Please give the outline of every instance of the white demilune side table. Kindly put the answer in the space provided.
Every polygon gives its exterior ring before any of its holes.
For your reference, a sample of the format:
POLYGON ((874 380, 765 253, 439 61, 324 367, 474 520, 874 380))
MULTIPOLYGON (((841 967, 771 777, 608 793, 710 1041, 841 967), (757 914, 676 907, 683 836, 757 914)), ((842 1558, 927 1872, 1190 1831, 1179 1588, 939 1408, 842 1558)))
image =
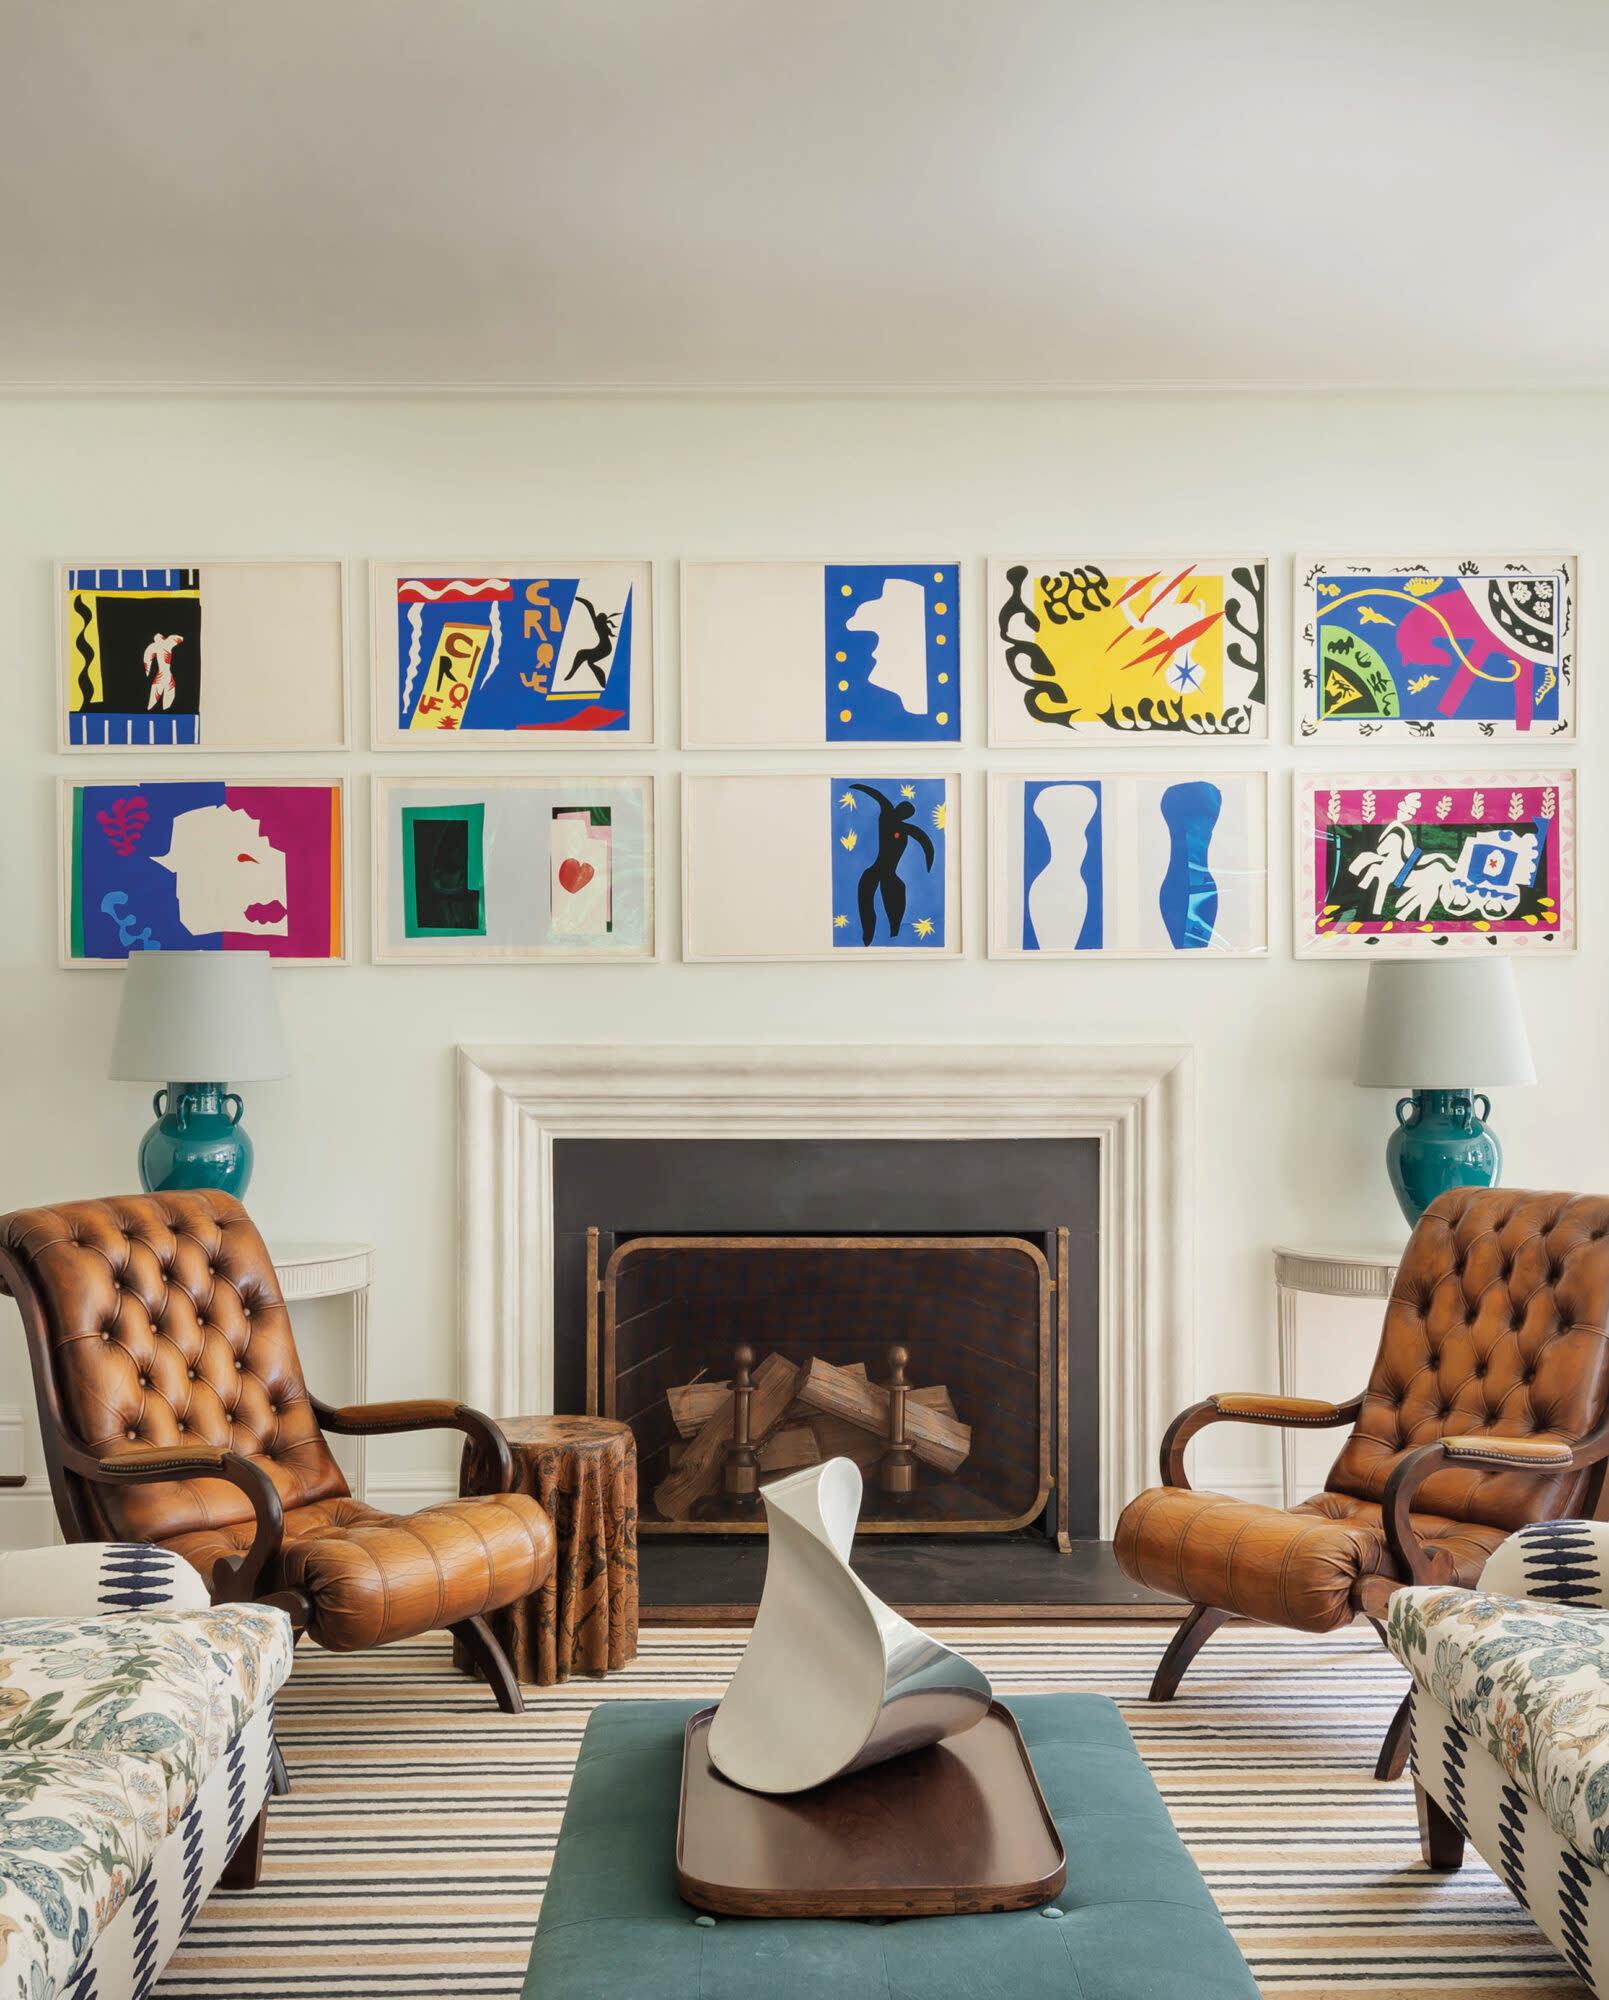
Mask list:
MULTIPOLYGON (((1277 1247, 1273 1251, 1278 1317, 1280 1394, 1343 1402, 1366 1385, 1378 1347, 1384 1302, 1390 1295, 1403 1249, 1349 1250, 1277 1247), (1378 1309, 1323 1313, 1322 1333, 1310 1328, 1304 1337, 1297 1301, 1301 1295, 1379 1303, 1378 1309)), ((1281 1433, 1284 1504, 1288 1506, 1319 1489, 1347 1433, 1338 1429, 1312 1431, 1286 1430, 1281 1433)))
MULTIPOLYGON (((365 1244, 288 1241, 267 1246, 287 1306, 321 1298, 344 1297, 348 1299, 350 1402, 363 1403, 368 1397, 368 1307, 374 1257, 373 1247, 365 1244)), ((355 1499, 366 1501, 366 1439, 354 1437, 330 1440, 332 1450, 342 1460, 355 1499)))

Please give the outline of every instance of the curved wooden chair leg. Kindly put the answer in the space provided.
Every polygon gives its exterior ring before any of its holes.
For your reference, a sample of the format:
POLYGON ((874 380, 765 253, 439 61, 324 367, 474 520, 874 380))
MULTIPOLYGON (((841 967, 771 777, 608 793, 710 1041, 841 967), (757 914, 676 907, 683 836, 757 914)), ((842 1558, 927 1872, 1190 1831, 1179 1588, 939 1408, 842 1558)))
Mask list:
POLYGON ((508 1658, 483 1617, 476 1615, 451 1627, 452 1634, 461 1641, 491 1688, 501 1711, 507 1714, 521 1714, 525 1710, 519 1684, 508 1658))
POLYGON ((273 1796, 287 1796, 291 1789, 287 1770, 276 1735, 270 1742, 270 1788, 273 1796))
POLYGON ((1411 1745, 1411 1715, 1412 1690, 1405 1695, 1383 1739, 1373 1776, 1379 1781, 1394 1781, 1402 1776, 1407 1766, 1411 1745))
POLYGON ((1180 1625, 1159 1663, 1147 1698, 1155 1703, 1170 1700, 1197 1653, 1216 1630, 1230 1618, 1230 1612, 1211 1606, 1198 1604, 1180 1625))

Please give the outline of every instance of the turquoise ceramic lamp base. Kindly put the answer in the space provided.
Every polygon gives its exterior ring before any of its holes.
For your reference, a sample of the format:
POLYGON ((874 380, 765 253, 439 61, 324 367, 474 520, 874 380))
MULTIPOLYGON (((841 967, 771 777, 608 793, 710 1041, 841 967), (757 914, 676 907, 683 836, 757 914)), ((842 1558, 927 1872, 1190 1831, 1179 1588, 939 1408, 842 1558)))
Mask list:
POLYGON ((139 1150, 140 1185, 147 1191, 217 1189, 242 1198, 250 1181, 254 1157, 252 1142, 240 1125, 243 1107, 240 1097, 214 1082, 177 1082, 157 1092, 152 1102, 158 1121, 145 1134, 139 1150))
POLYGON ((1410 1226, 1416 1224, 1426 1207, 1441 1193, 1455 1187, 1496 1185, 1501 1169, 1502 1149, 1484 1121, 1490 1117, 1490 1101, 1484 1095, 1456 1089, 1418 1089, 1396 1105, 1398 1125, 1387 1143, 1387 1167, 1393 1191, 1410 1226))

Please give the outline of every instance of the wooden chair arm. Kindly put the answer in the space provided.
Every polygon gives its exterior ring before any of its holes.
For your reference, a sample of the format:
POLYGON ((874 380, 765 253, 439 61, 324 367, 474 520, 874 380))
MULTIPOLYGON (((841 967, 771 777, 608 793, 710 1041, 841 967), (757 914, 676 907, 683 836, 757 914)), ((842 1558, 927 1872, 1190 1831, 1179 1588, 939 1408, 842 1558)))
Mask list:
POLYGON ((1315 1428, 1348 1425, 1356 1421, 1362 1406, 1361 1395, 1343 1404, 1330 1404, 1308 1399, 1256 1394, 1219 1394, 1191 1406, 1176 1418, 1163 1438, 1160 1457, 1161 1484, 1190 1491, 1184 1464, 1185 1448, 1195 1435, 1214 1422, 1233 1421, 1265 1426, 1315 1428))
POLYGON ((442 1399, 419 1399, 336 1408, 312 1396, 311 1406, 322 1429, 339 1434, 370 1436, 433 1429, 455 1429, 470 1437, 487 1456, 494 1481, 490 1491, 510 1492, 513 1482, 513 1461, 506 1438, 494 1420, 471 1407, 442 1399))
POLYGON ((1410 1521, 1413 1495, 1433 1471, 1449 1464, 1538 1473, 1580 1469, 1609 1458, 1609 1423, 1608 1419, 1577 1444, 1548 1436, 1518 1437, 1473 1433, 1439 1439, 1407 1452, 1392 1471, 1382 1497, 1382 1521, 1389 1550, 1407 1579, 1416 1584, 1430 1581, 1428 1560, 1410 1521))
POLYGON ((261 1588, 277 1560, 283 1540, 284 1516, 279 1494, 265 1467, 248 1457, 223 1448, 205 1446, 145 1447, 100 1458, 73 1439, 62 1436, 58 1444, 63 1465, 87 1480, 114 1486, 203 1477, 222 1479, 244 1492, 252 1504, 257 1527, 250 1547, 240 1559, 223 1558, 214 1566, 211 1588, 215 1602, 246 1602, 263 1594, 261 1588))

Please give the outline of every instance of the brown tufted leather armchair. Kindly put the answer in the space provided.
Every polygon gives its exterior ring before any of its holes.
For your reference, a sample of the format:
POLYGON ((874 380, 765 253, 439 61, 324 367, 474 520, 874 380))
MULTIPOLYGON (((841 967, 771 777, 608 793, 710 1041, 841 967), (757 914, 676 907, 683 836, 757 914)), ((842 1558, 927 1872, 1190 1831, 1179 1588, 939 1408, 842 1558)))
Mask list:
POLYGON ((554 1525, 537 1501, 513 1492, 511 1454, 498 1426, 475 1410, 438 1400, 333 1409, 308 1394, 275 1273, 260 1236, 238 1200, 212 1190, 65 1203, 0 1217, 0 1288, 16 1297, 27 1339, 54 1502, 65 1539, 156 1542, 186 1557, 208 1582, 215 1602, 255 1600, 278 1604, 320 1644, 337 1652, 363 1649, 445 1626, 462 1638, 506 1713, 523 1708, 517 1681, 483 1616, 538 1588, 554 1562, 554 1525), (369 1435, 441 1428, 461 1430, 479 1445, 499 1490, 397 1517, 354 1501, 323 1433, 369 1435))
MULTIPOLYGON (((1532 1521, 1599 1514, 1609 1462, 1609 1198, 1467 1187, 1438 1196, 1416 1225, 1399 1266, 1369 1384, 1359 1397, 1340 1405, 1261 1395, 1216 1395, 1180 1414, 1163 1439, 1160 1487, 1139 1494, 1120 1516, 1113 1550, 1131 1579, 1189 1600, 1192 1606, 1157 1668, 1150 1699, 1169 1700, 1202 1644, 1232 1615, 1322 1633, 1366 1615, 1379 1631, 1389 1596, 1404 1583, 1474 1585, 1489 1554, 1515 1529, 1532 1521), (1352 1427, 1320 1494, 1285 1510, 1189 1489, 1184 1447, 1206 1425, 1224 1420, 1274 1426, 1352 1427)), ((1400 1776, 1408 1748, 1406 1701, 1382 1744, 1376 1777, 1400 1776)))

